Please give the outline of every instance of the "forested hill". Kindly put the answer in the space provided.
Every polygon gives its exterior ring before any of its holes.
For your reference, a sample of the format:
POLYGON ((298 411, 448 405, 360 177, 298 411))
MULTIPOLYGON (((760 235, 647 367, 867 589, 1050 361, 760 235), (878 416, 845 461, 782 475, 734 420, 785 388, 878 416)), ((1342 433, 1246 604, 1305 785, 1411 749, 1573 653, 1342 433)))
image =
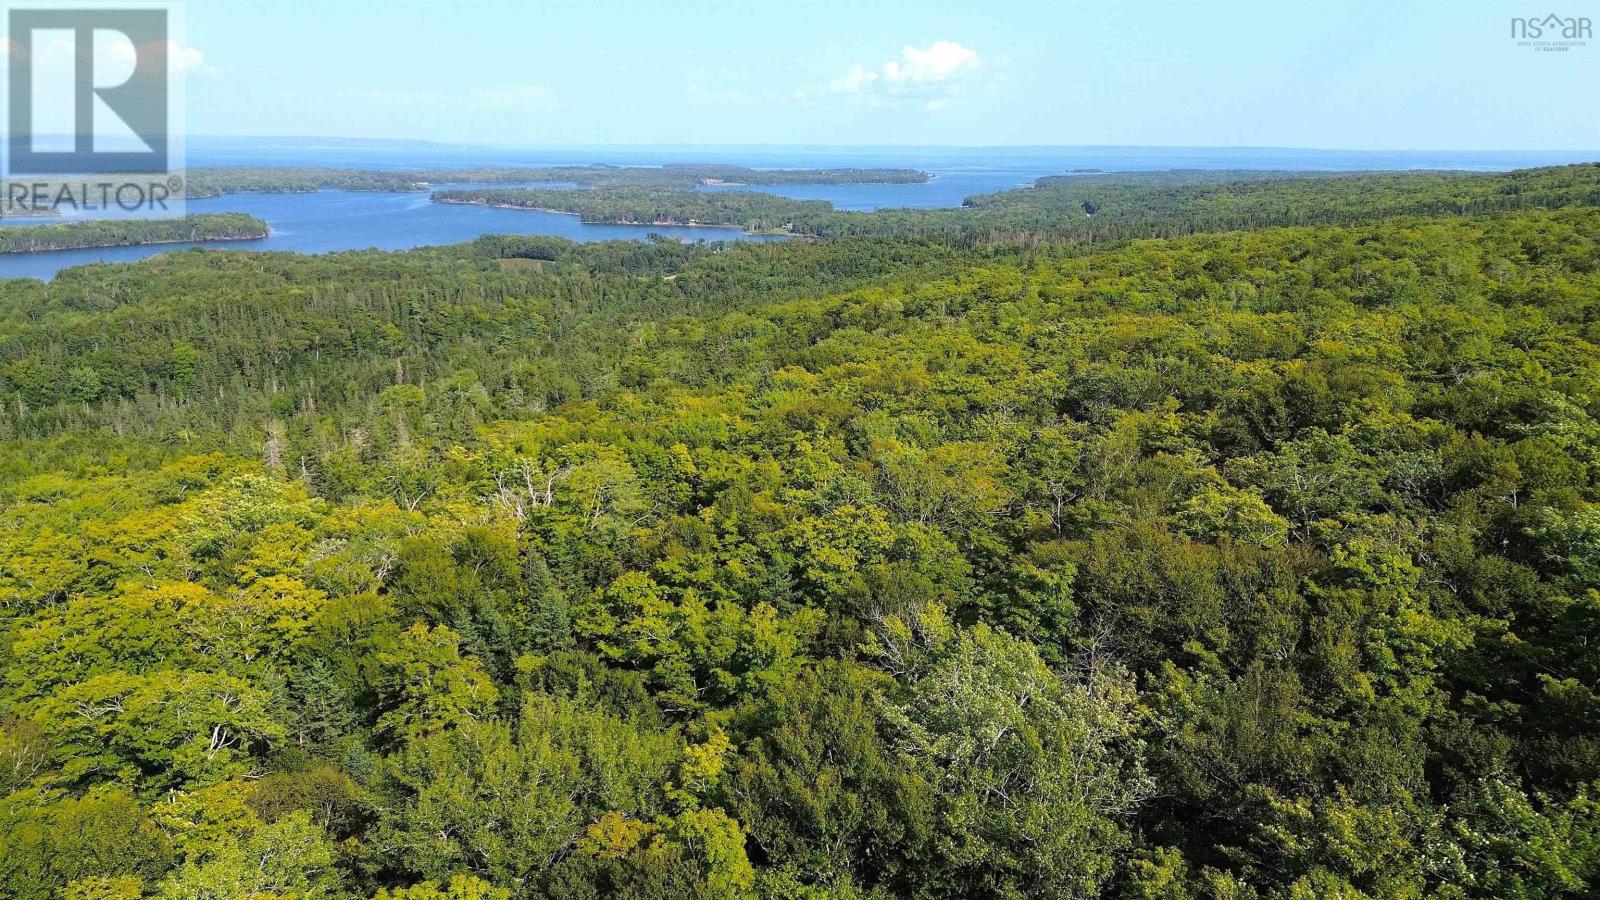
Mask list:
MULTIPOLYGON (((1555 898, 1591 896, 1600 873, 1600 208, 1581 205, 1590 173, 1575 169, 1461 185, 1441 175, 1437 194, 1378 188, 1355 220, 1100 243, 901 236, 707 246, 490 237, 457 248, 306 256, 192 250, 0 287, 0 898, 782 898, 1555 898)), ((1336 220, 1357 209, 1332 179, 1233 191, 1207 182, 1169 188, 1173 214, 1205 204, 1215 226, 1248 213, 1336 220)), ((1018 222, 1055 220, 1001 203, 1018 222)))
POLYGON ((694 192, 661 185, 599 184, 585 190, 557 189, 481 188, 440 191, 432 195, 439 202, 470 203, 571 212, 594 223, 691 224, 737 226, 756 232, 779 232, 818 237, 912 237, 951 240, 968 244, 1003 242, 1094 242, 1279 225, 1355 223, 1408 215, 1461 215, 1506 210, 1600 205, 1600 163, 1486 174, 1447 172, 1321 174, 1311 173, 1183 172, 1084 174, 1043 178, 1033 187, 968 198, 963 209, 883 209, 872 212, 837 211, 824 201, 800 201, 758 192, 694 192))

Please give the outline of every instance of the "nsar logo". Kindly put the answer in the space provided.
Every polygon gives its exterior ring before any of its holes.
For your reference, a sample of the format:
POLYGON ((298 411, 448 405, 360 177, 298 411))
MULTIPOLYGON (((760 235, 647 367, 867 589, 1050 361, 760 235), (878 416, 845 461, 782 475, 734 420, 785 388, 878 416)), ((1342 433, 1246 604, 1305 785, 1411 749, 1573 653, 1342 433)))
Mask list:
POLYGON ((1592 38, 1592 20, 1586 17, 1565 17, 1553 13, 1543 17, 1514 17, 1510 20, 1511 36, 1519 45, 1542 51, 1562 52, 1585 46, 1588 40, 1592 38))

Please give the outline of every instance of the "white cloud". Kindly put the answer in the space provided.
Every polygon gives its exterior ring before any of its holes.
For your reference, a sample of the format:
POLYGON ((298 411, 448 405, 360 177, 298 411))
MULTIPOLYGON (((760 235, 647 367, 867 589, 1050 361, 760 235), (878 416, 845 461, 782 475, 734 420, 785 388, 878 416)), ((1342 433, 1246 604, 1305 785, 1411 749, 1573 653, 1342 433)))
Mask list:
POLYGON ((178 72, 204 76, 214 76, 220 74, 222 70, 218 67, 205 63, 203 51, 191 46, 182 46, 169 41, 169 52, 178 72))
MULTIPOLYGON (((829 93, 859 96, 866 102, 878 104, 916 101, 932 112, 949 106, 970 79, 983 68, 983 60, 976 51, 953 41, 937 41, 924 48, 906 44, 899 57, 874 66, 854 65, 827 85, 829 93)), ((804 89, 799 96, 806 100, 812 92, 804 89)))
POLYGON ((869 86, 879 78, 878 72, 867 69, 860 65, 854 65, 844 74, 830 82, 829 89, 837 93, 859 93, 869 86))
MULTIPOLYGON (((220 73, 219 68, 205 64, 203 52, 191 46, 180 45, 174 41, 168 40, 165 47, 169 62, 169 70, 179 75, 213 76, 220 73)), ((97 31, 95 44, 96 60, 96 73, 100 72, 102 65, 107 65, 113 70, 131 74, 138 58, 133 44, 125 39, 111 41, 102 45, 97 31)))
POLYGON ((890 82, 915 84, 943 81, 974 70, 981 66, 981 59, 976 52, 955 42, 939 40, 924 50, 909 45, 902 49, 902 60, 886 62, 883 66, 884 77, 890 82))

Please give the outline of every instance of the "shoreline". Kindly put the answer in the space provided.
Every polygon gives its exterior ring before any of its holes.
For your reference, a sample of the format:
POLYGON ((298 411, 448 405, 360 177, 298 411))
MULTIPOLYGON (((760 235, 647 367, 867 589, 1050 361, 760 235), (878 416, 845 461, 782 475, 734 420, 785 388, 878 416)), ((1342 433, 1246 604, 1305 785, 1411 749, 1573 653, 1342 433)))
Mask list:
POLYGON ((263 233, 255 235, 197 238, 180 238, 104 244, 93 244, 63 247, 36 248, 21 250, 0 250, 0 256, 69 252, 82 250, 113 249, 123 247, 160 246, 176 244, 202 244, 240 242, 260 240, 270 237, 271 233, 270 229, 263 233))

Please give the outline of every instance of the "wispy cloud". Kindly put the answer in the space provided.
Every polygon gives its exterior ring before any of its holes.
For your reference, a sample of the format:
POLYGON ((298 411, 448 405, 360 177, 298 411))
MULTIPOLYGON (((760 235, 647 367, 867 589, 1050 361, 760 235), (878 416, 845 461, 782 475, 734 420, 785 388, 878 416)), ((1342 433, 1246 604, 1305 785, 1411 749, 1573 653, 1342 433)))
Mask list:
MULTIPOLYGON (((132 42, 118 32, 107 30, 96 31, 93 47, 94 59, 93 69, 98 84, 115 84, 131 76, 137 64, 138 52, 132 42)), ((57 37, 34 43, 32 64, 35 72, 56 73, 71 73, 75 57, 75 43, 67 38, 57 37)), ((220 68, 206 63, 203 52, 197 48, 168 40, 164 43, 170 70, 176 74, 190 76, 216 76, 223 72, 220 68)), ((20 52, 21 43, 8 36, 0 45, 0 59, 8 59, 13 52, 20 52)))
MULTIPOLYGON (((983 60, 977 51, 953 41, 937 41, 924 48, 906 44, 899 57, 874 65, 854 65, 827 84, 826 92, 857 97, 868 102, 882 104, 903 102, 918 103, 929 109, 939 109, 949 105, 962 91, 968 82, 983 69, 983 60)), ((816 90, 801 90, 801 99, 808 99, 816 90)))

